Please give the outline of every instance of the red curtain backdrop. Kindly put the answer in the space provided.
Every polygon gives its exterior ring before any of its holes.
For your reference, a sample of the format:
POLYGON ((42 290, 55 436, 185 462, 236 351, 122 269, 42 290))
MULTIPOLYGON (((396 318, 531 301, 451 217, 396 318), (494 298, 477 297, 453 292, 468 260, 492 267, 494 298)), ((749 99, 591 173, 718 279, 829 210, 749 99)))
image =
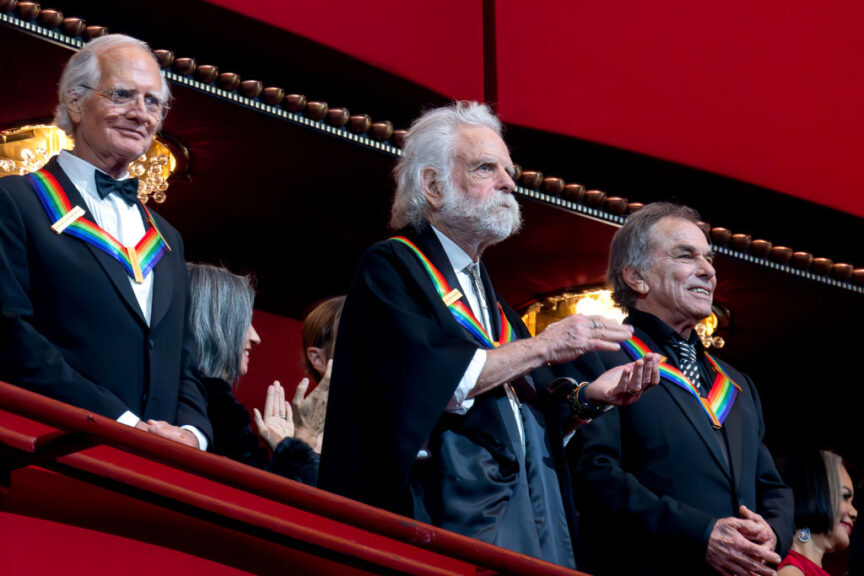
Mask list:
MULTIPOLYGON (((676 0, 650 3, 639 0, 610 0, 603 2, 544 0, 496 0, 495 7, 499 112, 507 122, 569 135, 638 152, 736 178, 864 217, 864 195, 858 192, 864 177, 864 75, 861 71, 864 53, 859 31, 864 27, 864 4, 851 0, 816 3, 797 0, 730 1, 722 4, 676 0)), ((297 2, 209 0, 217 4, 309 38, 454 98, 483 98, 483 2, 451 0, 418 3, 389 0, 297 2)))
POLYGON ((359 2, 344 0, 321 0, 313 2, 285 2, 281 0, 206 0, 212 3, 281 28, 325 45, 454 98, 483 99, 482 18, 482 2, 478 0, 437 0, 433 2, 407 2, 400 0, 366 0, 359 2))

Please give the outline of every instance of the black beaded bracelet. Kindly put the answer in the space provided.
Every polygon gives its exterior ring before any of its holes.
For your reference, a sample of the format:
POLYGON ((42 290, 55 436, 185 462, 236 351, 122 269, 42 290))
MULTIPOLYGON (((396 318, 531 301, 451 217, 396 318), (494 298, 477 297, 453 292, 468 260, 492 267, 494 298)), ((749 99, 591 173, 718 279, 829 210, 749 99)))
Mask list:
POLYGON ((598 407, 589 403, 585 394, 585 390, 591 382, 579 382, 570 392, 567 397, 569 405, 571 416, 576 418, 584 422, 589 422, 612 407, 610 405, 598 407))

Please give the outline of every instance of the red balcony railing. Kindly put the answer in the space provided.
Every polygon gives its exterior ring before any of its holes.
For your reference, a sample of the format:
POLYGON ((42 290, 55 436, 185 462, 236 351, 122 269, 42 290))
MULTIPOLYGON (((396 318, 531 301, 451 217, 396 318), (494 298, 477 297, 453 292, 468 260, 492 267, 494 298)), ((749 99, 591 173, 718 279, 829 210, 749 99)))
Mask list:
POLYGON ((61 573, 116 574, 121 561, 124 574, 152 573, 150 565, 161 567, 160 573, 255 574, 409 574, 432 575, 524 574, 577 575, 572 571, 372 507, 148 434, 46 397, 0 382, 0 554, 6 567, 37 573, 40 566, 61 573))

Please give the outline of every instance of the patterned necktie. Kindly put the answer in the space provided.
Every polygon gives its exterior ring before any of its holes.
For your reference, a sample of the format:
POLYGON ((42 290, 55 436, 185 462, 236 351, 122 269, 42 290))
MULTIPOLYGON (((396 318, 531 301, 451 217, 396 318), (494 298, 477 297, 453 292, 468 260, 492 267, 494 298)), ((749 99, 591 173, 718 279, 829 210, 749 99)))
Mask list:
POLYGON ((474 263, 467 265, 464 270, 470 277, 473 290, 480 308, 480 320, 488 334, 492 337, 491 332, 491 325, 489 313, 484 291, 480 277, 479 264, 474 263))
POLYGON ((96 169, 95 174, 95 179, 98 195, 103 199, 112 193, 116 194, 120 197, 130 206, 135 205, 138 197, 138 178, 131 178, 123 180, 116 180, 100 171, 96 169))
POLYGON ((702 385, 700 373, 695 347, 688 342, 674 337, 673 344, 679 356, 679 367, 682 373, 695 385, 700 396, 704 397, 705 393, 702 385))

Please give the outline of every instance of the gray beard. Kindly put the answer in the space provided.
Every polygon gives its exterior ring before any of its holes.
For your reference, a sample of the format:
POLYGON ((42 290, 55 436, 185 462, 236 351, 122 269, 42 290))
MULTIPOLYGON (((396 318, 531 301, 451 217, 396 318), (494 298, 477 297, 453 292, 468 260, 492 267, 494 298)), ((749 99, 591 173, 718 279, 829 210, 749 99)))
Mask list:
POLYGON ((519 231, 522 224, 521 210, 518 203, 512 194, 496 194, 480 203, 467 197, 453 187, 446 194, 446 199, 439 212, 439 216, 455 235, 480 241, 480 244, 491 245, 502 241, 519 231))

